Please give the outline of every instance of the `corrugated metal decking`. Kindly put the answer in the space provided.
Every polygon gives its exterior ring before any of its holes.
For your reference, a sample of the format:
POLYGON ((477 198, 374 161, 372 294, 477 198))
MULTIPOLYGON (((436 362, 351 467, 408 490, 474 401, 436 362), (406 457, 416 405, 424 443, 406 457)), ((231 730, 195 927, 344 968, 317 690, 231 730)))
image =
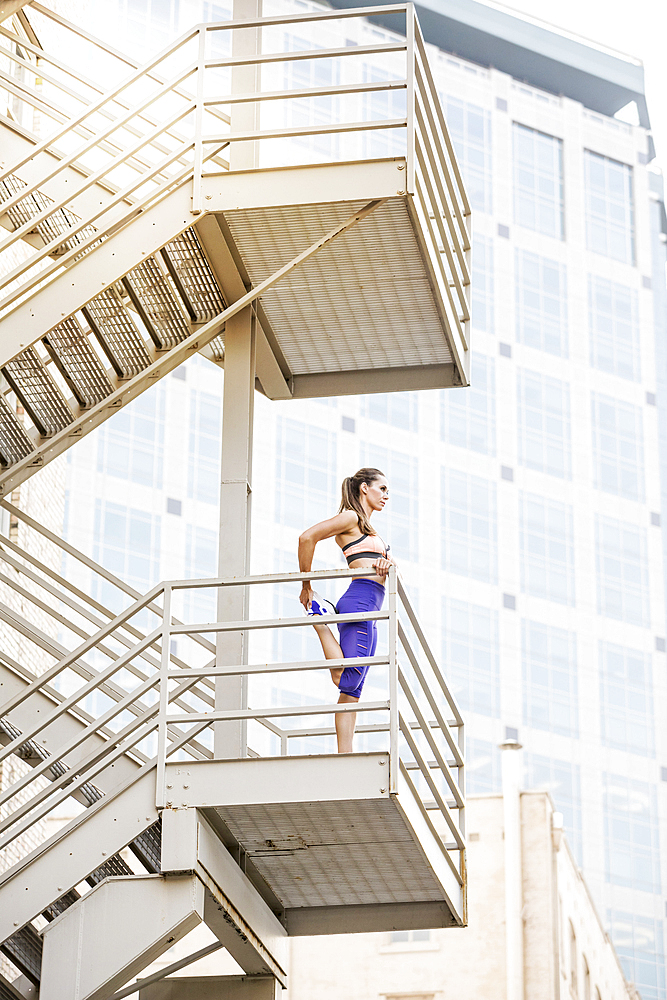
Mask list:
MULTIPOLYGON (((451 363, 452 359, 405 202, 401 199, 391 199, 262 296, 262 305, 293 374, 451 363)), ((365 205, 363 201, 225 212, 225 218, 252 283, 257 285, 329 230, 365 205)))
POLYGON ((333 906, 444 900, 442 889, 392 801, 372 799, 368 800, 244 805, 218 807, 216 811, 246 852, 271 889, 286 907, 333 906))

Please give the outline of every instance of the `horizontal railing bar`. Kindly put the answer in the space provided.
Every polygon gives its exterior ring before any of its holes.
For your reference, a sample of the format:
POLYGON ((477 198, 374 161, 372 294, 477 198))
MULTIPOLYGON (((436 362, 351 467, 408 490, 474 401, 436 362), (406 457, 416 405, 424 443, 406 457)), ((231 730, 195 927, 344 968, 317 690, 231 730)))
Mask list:
MULTIPOLYGON (((420 726, 420 730, 425 737, 432 751, 450 789, 456 800, 459 807, 463 807, 464 803, 460 791, 448 766, 440 751, 436 741, 433 737, 433 730, 428 725, 411 690, 403 673, 399 667, 399 681, 402 689, 420 726)), ((463 760, 457 761, 457 753, 453 753, 458 766, 463 766, 463 760)), ((452 742, 448 741, 452 750, 452 742)))
POLYGON ((402 128, 407 127, 407 118, 399 119, 384 119, 368 122, 364 121, 323 126, 307 126, 273 130, 257 130, 244 133, 232 133, 222 136, 203 137, 202 142, 207 145, 223 142, 233 142, 279 138, 287 138, 310 135, 333 134, 348 132, 353 133, 363 131, 402 128))
MULTIPOLYGON (((31 270, 43 259, 51 255, 56 245, 60 245, 73 235, 90 226, 119 203, 126 201, 129 194, 142 187, 171 163, 180 158, 184 152, 193 147, 194 142, 182 145, 148 172, 136 178, 123 189, 115 194, 109 202, 68 230, 69 235, 54 239, 7 274, 3 276, 0 287, 6 287, 27 271, 31 270)), ((159 188, 149 194, 144 202, 134 203, 131 207, 129 214, 119 218, 112 219, 107 228, 94 232, 46 268, 38 272, 15 289, 13 293, 7 293, 0 302, 0 309, 6 309, 12 302, 21 297, 35 285, 43 282, 55 272, 60 272, 69 262, 89 249, 92 245, 105 237, 109 229, 115 229, 137 215, 152 198, 162 195, 173 186, 178 185, 181 174, 185 177, 192 174, 192 167, 188 166, 159 188)), ((35 456, 32 452, 27 458, 34 461, 35 456)))
POLYGON ((336 85, 299 89, 294 88, 281 91, 256 92, 236 95, 232 94, 217 97, 205 98, 203 102, 203 106, 231 105, 281 100, 293 100, 324 96, 351 94, 370 92, 383 92, 407 89, 408 83, 407 79, 399 79, 376 82, 366 82, 336 85))
POLYGON ((306 616, 302 618, 254 620, 244 620, 229 622, 197 623, 190 625, 170 626, 170 635, 188 634, 192 632, 199 634, 211 632, 247 631, 288 627, 307 627, 316 624, 335 624, 360 621, 383 620, 388 620, 389 612, 364 612, 344 615, 306 616))
POLYGON ((405 780, 412 792, 423 818, 435 839, 442 849, 442 854, 460 886, 464 885, 462 876, 449 852, 460 849, 457 844, 449 845, 443 841, 442 835, 438 833, 432 821, 415 785, 411 777, 403 767, 402 761, 399 765, 405 780))
MULTIPOLYGON (((465 845, 457 828, 454 819, 431 774, 430 770, 427 766, 417 744, 413 738, 409 727, 405 727, 403 718, 399 712, 399 723, 400 729, 416 761, 420 765, 420 770, 441 810, 443 816, 460 849, 464 849, 465 845)), ((407 779, 410 780, 409 775, 405 772, 407 779)))
MULTIPOLYGON (((34 673, 23 666, 5 652, 0 651, 0 662, 22 680, 28 683, 34 679, 34 673)), ((59 704, 65 700, 65 695, 58 691, 49 684, 43 684, 40 689, 40 694, 44 696, 55 705, 59 704)), ((94 721, 94 717, 79 706, 75 706, 69 710, 69 714, 85 725, 94 721)), ((107 727, 100 727, 101 736, 113 737, 114 733, 107 727)), ((148 759, 138 751, 133 751, 143 765, 148 759)))
MULTIPOLYGON (((189 579, 177 579, 164 581, 165 585, 169 585, 172 590, 209 588, 235 586, 251 586, 265 583, 272 584, 278 583, 299 582, 313 579, 317 580, 359 578, 374 578, 369 567, 352 569, 344 568, 313 571, 309 573, 303 572, 286 572, 280 573, 231 577, 220 577, 189 579)), ((0 500, 0 506, 4 505, 0 500)))
POLYGON ((208 713, 193 713, 187 716, 167 715, 167 722, 173 724, 181 724, 203 722, 208 724, 220 721, 233 721, 251 719, 288 717, 303 715, 338 714, 352 711, 367 712, 386 710, 390 707, 388 701, 363 703, 299 706, 292 706, 284 707, 276 706, 271 708, 219 711, 208 713))
POLYGON ((251 665, 243 664, 213 668, 196 668, 180 670, 170 670, 167 676, 171 678, 234 676, 248 674, 259 674, 321 669, 336 669, 353 663, 355 667, 369 665, 386 665, 390 662, 387 656, 376 656, 342 659, 325 659, 309 661, 298 661, 278 664, 274 663, 264 663, 251 665))
POLYGON ((291 61, 307 60, 322 58, 333 58, 394 52, 407 50, 407 43, 395 43, 359 46, 348 46, 331 49, 317 49, 270 53, 223 59, 205 60, 204 69, 210 69, 291 61))
POLYGON ((399 596, 407 615, 438 682, 456 719, 459 726, 464 724, 462 716, 454 697, 450 692, 440 668, 431 651, 420 623, 410 603, 401 579, 397 575, 397 584, 399 596))
POLYGON ((409 4, 403 4, 383 5, 371 8, 367 7, 351 8, 344 10, 325 10, 303 14, 286 15, 244 20, 233 20, 225 22, 205 22, 198 26, 210 33, 238 28, 264 27, 296 23, 355 18, 355 17, 366 18, 394 13, 407 13, 409 4))
MULTIPOLYGON (((135 601, 142 599, 142 594, 66 541, 35 520, 22 510, 0 498, 0 506, 72 557, 135 601)), ((69 581, 3 536, 0 540, 0 545, 10 544, 13 550, 30 561, 39 569, 79 598, 110 619, 115 617, 111 611, 83 591, 78 589, 69 581)), ((215 652, 215 645, 204 639, 199 640, 193 639, 210 652, 215 652)), ((147 605, 147 609, 161 617, 162 609, 157 605, 152 603, 147 605)), ((125 626, 135 638, 141 638, 142 634, 127 622, 125 626)), ((180 624, 177 619, 172 619, 176 624, 180 624)))
POLYGON ((453 755, 459 766, 463 766, 463 760, 459 747, 449 731, 449 727, 441 712, 436 699, 427 684, 421 668, 402 625, 399 620, 398 627, 399 637, 421 687, 435 716, 453 755))

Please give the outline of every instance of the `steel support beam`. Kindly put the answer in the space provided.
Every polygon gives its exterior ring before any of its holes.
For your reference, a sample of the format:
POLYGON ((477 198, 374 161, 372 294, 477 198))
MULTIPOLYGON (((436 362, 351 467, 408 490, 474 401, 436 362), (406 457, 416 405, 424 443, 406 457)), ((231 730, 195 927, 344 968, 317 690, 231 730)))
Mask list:
POLYGON ((164 872, 194 871, 206 888, 204 921, 247 974, 272 975, 286 985, 287 947, 287 932, 203 816, 194 808, 163 810, 162 868, 164 872))
MULTIPOLYGON (((249 574, 251 500, 251 480, 255 369, 255 315, 251 306, 235 316, 226 324, 225 341, 225 371, 223 403, 218 575, 241 576, 249 574)), ((215 730, 215 758, 246 757, 247 723, 243 720, 216 724, 215 730)), ((216 678, 215 709, 220 710, 247 709, 247 675, 234 675, 216 678)), ((248 663, 247 633, 219 633, 216 638, 216 661, 218 666, 248 663)), ((248 588, 219 588, 217 609, 218 621, 240 621, 248 617, 248 588)))
POLYGON ((205 977, 182 977, 171 979, 164 979, 148 987, 141 989, 139 993, 139 1000, 280 1000, 282 990, 279 983, 273 977, 257 976, 225 976, 219 977, 207 976, 205 977))
POLYGON ((6 20, 19 11, 31 1, 29 0, 0 0, 0 23, 6 20))
POLYGON ((200 880, 194 874, 167 879, 159 875, 135 876, 108 879, 79 900, 47 926, 43 932, 44 944, 40 993, 41 1000, 61 1000, 66 997, 78 1000, 106 1000, 115 989, 122 986, 198 925, 203 920, 205 891, 200 880))
POLYGON ((95 870, 158 820, 155 804, 155 772, 148 764, 131 784, 105 796, 0 877, 0 942, 4 941, 95 870))

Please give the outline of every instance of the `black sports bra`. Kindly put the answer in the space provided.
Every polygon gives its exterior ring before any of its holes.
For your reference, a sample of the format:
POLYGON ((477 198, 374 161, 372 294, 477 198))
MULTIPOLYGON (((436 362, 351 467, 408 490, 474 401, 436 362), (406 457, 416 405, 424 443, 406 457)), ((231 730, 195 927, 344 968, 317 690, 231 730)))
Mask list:
POLYGON ((346 559, 349 566, 352 561, 362 558, 367 558, 376 559, 379 557, 386 557, 390 547, 385 545, 379 535, 373 535, 363 534, 357 539, 349 543, 342 547, 342 552, 346 554, 346 559))

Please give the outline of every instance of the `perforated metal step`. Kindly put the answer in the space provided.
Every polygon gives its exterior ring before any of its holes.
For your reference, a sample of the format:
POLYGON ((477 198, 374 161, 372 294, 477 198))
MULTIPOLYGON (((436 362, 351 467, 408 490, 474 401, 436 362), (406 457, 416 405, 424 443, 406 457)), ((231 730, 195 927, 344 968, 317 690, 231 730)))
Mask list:
MULTIPOLYGON (((55 201, 42 191, 37 190, 20 201, 6 211, 6 216, 17 230, 48 209, 55 201)), ((69 233, 81 219, 67 208, 60 208, 36 223, 32 232, 37 233, 46 244, 69 233)), ((2 209, 2 203, 11 200, 24 188, 28 186, 26 181, 12 173, 4 181, 0 182, 0 213, 2 209)), ((65 239, 52 253, 57 256, 81 244, 96 232, 93 226, 87 226, 65 239)))
POLYGON ((3 374, 41 435, 47 437, 64 429, 74 420, 74 416, 55 381, 40 359, 35 349, 30 346, 2 369, 3 374))
POLYGON ((191 228, 183 232, 174 240, 167 244, 161 253, 173 280, 192 321, 197 322, 207 322, 223 311, 226 305, 215 278, 195 231, 191 228))
POLYGON ((149 257, 136 268, 130 271, 123 280, 123 284, 157 348, 163 350, 170 348, 184 340, 190 334, 190 328, 182 307, 155 258, 149 257))

